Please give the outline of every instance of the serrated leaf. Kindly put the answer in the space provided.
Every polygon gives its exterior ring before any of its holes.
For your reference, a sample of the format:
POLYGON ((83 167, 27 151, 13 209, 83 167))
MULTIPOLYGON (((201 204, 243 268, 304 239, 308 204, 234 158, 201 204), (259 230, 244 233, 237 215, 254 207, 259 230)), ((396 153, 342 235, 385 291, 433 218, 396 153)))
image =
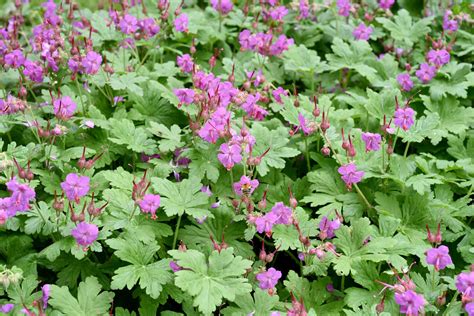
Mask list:
POLYGON ((132 121, 125 119, 110 119, 110 132, 113 137, 110 137, 109 140, 117 144, 122 145, 126 145, 127 149, 133 150, 138 153, 142 153, 153 154, 155 149, 155 144, 153 140, 149 139, 147 134, 145 128, 141 127, 135 127, 132 121))
POLYGON ((149 130, 153 134, 161 138, 161 139, 158 143, 159 149, 163 152, 172 151, 185 145, 181 140, 181 130, 179 126, 173 125, 169 128, 162 124, 151 122, 149 130))

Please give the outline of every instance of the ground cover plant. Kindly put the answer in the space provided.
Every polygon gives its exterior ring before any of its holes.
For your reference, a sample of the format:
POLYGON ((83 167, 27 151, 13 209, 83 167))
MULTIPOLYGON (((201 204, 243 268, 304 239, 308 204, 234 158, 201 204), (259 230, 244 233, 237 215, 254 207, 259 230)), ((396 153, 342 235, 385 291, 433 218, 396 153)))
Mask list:
POLYGON ((0 6, 0 148, 0 313, 12 315, 277 315, 474 315, 474 244, 472 195, 474 187, 473 31, 470 1, 373 0, 349 1, 210 0, 46 1, 4 0, 0 6))

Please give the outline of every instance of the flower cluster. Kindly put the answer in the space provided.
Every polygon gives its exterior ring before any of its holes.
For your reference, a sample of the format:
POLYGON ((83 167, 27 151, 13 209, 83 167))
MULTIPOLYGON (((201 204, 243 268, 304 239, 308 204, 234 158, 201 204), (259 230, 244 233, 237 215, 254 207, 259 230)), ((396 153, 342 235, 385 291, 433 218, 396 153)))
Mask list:
POLYGON ((248 50, 253 51, 265 56, 276 56, 280 55, 290 47, 294 43, 293 39, 290 39, 283 35, 278 36, 275 41, 275 35, 271 33, 265 33, 261 32, 254 34, 251 33, 251 31, 246 29, 242 31, 239 35, 239 41, 242 50, 248 50))
POLYGON ((31 209, 31 201, 35 199, 36 196, 35 191, 26 184, 19 183, 15 177, 6 182, 7 189, 10 193, 10 196, 5 198, 0 198, 0 225, 4 224, 8 218, 14 217, 18 212, 23 212, 27 211, 31 209))

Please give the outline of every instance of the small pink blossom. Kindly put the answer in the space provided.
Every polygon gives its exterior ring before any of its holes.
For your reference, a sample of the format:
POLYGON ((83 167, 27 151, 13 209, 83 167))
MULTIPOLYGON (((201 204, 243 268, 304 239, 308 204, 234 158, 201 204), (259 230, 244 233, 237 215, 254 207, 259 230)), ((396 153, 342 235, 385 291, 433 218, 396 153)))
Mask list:
POLYGON ((430 66, 430 65, 426 63, 423 63, 419 66, 421 67, 416 71, 416 75, 421 82, 426 84, 427 83, 433 79, 433 78, 436 74, 436 67, 434 66, 430 66))
POLYGON ((370 133, 366 132, 368 133, 362 133, 361 137, 362 139, 365 143, 365 148, 366 152, 373 151, 378 151, 380 148, 381 139, 381 135, 376 133, 370 133))
POLYGON ((67 120, 71 118, 74 114, 76 110, 77 106, 75 102, 68 96, 64 96, 62 97, 53 101, 54 112, 57 118, 61 119, 62 120, 67 120))
POLYGON ((399 108, 395 111, 394 116, 394 123, 396 126, 401 128, 406 131, 414 124, 414 117, 416 113, 413 109, 407 106, 407 107, 403 108, 399 108))
POLYGON ((240 146, 236 145, 230 145, 230 147, 227 143, 223 143, 220 147, 220 152, 218 156, 219 161, 223 164, 226 169, 229 170, 235 165, 233 164, 239 163, 242 161, 242 157, 241 153, 242 149, 240 146))
POLYGON ((364 171, 358 171, 356 165, 352 162, 338 168, 338 171, 341 176, 342 180, 346 183, 347 188, 350 189, 352 188, 352 184, 355 184, 361 181, 364 175, 364 171))
POLYGON ((414 85, 412 80, 411 79, 409 74, 407 73, 402 73, 397 76, 397 80, 398 82, 402 88, 402 90, 407 92, 412 90, 410 89, 412 89, 414 85))
POLYGON ((86 176, 80 176, 74 173, 69 173, 66 177, 65 181, 61 183, 61 187, 65 193, 68 200, 73 201, 79 203, 81 197, 86 196, 89 191, 90 178, 86 176))
POLYGON ((252 180, 248 177, 244 175, 244 176, 241 177, 240 181, 233 184, 233 188, 235 193, 239 196, 243 195, 242 187, 246 187, 245 186, 250 188, 249 194, 250 196, 259 185, 259 181, 256 179, 252 180))
POLYGON ((188 15, 184 13, 181 13, 174 21, 174 26, 177 32, 187 32, 188 30, 188 25, 189 21, 188 19, 188 15))
POLYGON ((373 28, 369 26, 368 28, 364 23, 360 23, 353 31, 353 35, 356 40, 363 40, 367 41, 370 37, 373 31, 373 28))
POLYGON ((142 200, 140 200, 138 204, 140 208, 143 213, 149 213, 153 216, 151 216, 152 219, 156 219, 156 213, 157 209, 160 207, 160 199, 161 201, 160 195, 150 194, 145 194, 142 200))
POLYGON ((259 282, 259 287, 262 289, 273 289, 276 285, 277 284, 279 279, 282 277, 282 273, 274 268, 269 268, 267 271, 261 272, 256 275, 256 278, 259 282))
POLYGON ((434 266, 436 271, 443 270, 447 266, 453 264, 453 263, 449 254, 449 248, 446 246, 442 245, 437 248, 432 248, 427 251, 426 256, 426 262, 429 264, 434 266))
POLYGON ((92 244, 97 238, 99 233, 99 229, 98 228, 95 224, 83 222, 81 222, 71 231, 71 235, 75 238, 77 243, 82 246, 86 248, 92 244))

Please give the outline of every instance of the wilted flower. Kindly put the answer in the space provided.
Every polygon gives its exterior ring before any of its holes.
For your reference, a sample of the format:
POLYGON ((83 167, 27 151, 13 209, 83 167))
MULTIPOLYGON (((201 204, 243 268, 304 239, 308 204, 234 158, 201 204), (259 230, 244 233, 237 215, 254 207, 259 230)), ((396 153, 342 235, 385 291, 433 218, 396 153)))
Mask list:
POLYGON ((395 0, 379 0, 379 7, 382 9, 387 10, 391 8, 395 2, 395 0))
POLYGON ((281 87, 279 87, 271 92, 276 102, 280 104, 283 104, 283 101, 281 97, 282 95, 287 96, 288 96, 288 91, 287 91, 281 87))
POLYGON ((320 233, 319 235, 322 240, 326 239, 327 238, 332 238, 335 236, 334 231, 340 228, 340 223, 341 223, 339 219, 336 219, 332 221, 327 218, 327 216, 323 216, 319 224, 320 233))
POLYGON ((178 98, 180 105, 183 104, 189 105, 190 104, 193 102, 195 93, 193 89, 190 89, 182 88, 180 89, 174 89, 173 91, 177 98, 178 98))
POLYGON ((26 59, 21 50, 17 49, 5 55, 4 60, 6 65, 7 65, 13 68, 18 68, 23 65, 26 59))
POLYGON ((50 285, 48 284, 46 284, 41 287, 42 293, 42 299, 43 307, 42 305, 43 310, 47 308, 48 304, 48 302, 50 294, 50 285))

